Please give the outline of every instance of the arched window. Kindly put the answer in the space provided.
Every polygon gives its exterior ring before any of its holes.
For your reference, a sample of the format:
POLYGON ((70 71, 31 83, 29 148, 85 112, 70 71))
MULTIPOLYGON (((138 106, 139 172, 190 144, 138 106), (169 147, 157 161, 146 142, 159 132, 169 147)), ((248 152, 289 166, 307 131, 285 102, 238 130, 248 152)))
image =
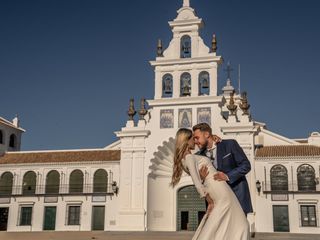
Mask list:
POLYGON ((4 143, 3 138, 3 133, 1 129, 0 132, 0 144, 3 144, 4 143))
POLYGON ((10 136, 9 143, 9 147, 14 148, 16 147, 16 138, 15 134, 11 134, 10 136))
POLYGON ((314 191, 316 190, 316 186, 315 171, 313 167, 311 165, 307 164, 304 164, 300 166, 299 167, 297 170, 298 188, 299 191, 314 191))
POLYGON ((181 52, 180 57, 183 58, 190 58, 191 56, 191 37, 187 35, 184 35, 181 39, 181 52))
POLYGON ((173 78, 171 74, 165 74, 162 79, 162 97, 172 97, 173 89, 173 78))
POLYGON ((48 194, 57 194, 59 193, 60 179, 60 175, 58 171, 54 170, 52 170, 47 174, 46 179, 45 193, 48 194))
POLYGON ((270 171, 271 189, 273 191, 288 191, 288 175, 286 167, 285 167, 282 165, 276 165, 272 167, 270 171))
POLYGON ((83 188, 84 178, 82 171, 78 170, 74 170, 70 175, 69 186, 69 193, 81 193, 83 192, 83 188))
POLYGON ((26 173, 23 178, 23 195, 34 195, 36 190, 36 181, 37 177, 35 172, 31 171, 30 171, 26 173))
POLYGON ((93 192, 96 193, 105 193, 107 192, 108 180, 108 176, 107 172, 103 169, 100 169, 96 171, 94 175, 93 186, 94 184, 93 192))
POLYGON ((0 196, 3 195, 10 195, 12 194, 13 178, 13 174, 9 172, 4 172, 0 178, 0 196))
POLYGON ((191 75, 188 73, 186 72, 181 75, 180 84, 180 96, 190 96, 191 94, 191 75))
POLYGON ((210 83, 209 73, 205 71, 204 71, 199 74, 199 95, 209 95, 210 83))

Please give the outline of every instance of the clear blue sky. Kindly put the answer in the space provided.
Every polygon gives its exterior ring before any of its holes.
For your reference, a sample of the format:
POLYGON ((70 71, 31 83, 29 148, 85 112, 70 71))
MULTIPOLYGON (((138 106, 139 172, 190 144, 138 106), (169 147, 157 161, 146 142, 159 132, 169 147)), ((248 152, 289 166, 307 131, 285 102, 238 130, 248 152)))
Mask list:
MULTIPOLYGON (((171 37, 171 32, 167 22, 176 18, 176 11, 182 4, 182 0, 53 0, 0 0, 0 116, 10 120, 18 113, 21 120, 21 126, 27 130, 23 137, 22 150, 85 148, 105 147, 116 139, 113 132, 118 130, 125 124, 129 98, 134 96, 137 101, 140 97, 153 98, 154 75, 148 61, 155 59, 157 38, 161 38, 167 46, 171 37)), ((191 4, 196 10, 198 16, 203 18, 206 25, 202 32, 205 42, 209 44, 213 33, 217 34, 219 47, 218 52, 226 61, 230 60, 235 69, 240 62, 242 73, 242 89, 247 90, 253 118, 258 121, 266 122, 270 130, 294 138, 307 137, 311 131, 320 131, 320 109, 319 105, 320 75, 320 0, 242 0, 191 0, 191 4)), ((225 74, 222 70, 218 80, 221 88, 225 83, 225 74)), ((232 79, 236 80, 236 70, 232 79)))

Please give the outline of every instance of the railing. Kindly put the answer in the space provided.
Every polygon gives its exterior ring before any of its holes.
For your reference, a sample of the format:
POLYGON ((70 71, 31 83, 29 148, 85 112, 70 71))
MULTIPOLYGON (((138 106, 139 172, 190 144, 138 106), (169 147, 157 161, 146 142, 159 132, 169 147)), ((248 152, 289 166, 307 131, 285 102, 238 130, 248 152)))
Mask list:
POLYGON ((111 184, 105 185, 107 184, 83 184, 85 185, 77 184, 65 184, 61 185, 38 185, 24 186, 20 185, 11 187, 7 187, 3 186, 0 189, 0 198, 11 197, 15 197, 42 196, 50 196, 73 195, 114 195, 113 187, 111 184))
POLYGON ((266 182, 262 182, 261 187, 262 187, 261 191, 265 194, 320 194, 320 185, 318 184, 308 184, 310 185, 305 184, 300 186, 299 187, 297 182, 288 182, 288 186, 274 185, 272 187, 270 182, 264 183, 266 182))

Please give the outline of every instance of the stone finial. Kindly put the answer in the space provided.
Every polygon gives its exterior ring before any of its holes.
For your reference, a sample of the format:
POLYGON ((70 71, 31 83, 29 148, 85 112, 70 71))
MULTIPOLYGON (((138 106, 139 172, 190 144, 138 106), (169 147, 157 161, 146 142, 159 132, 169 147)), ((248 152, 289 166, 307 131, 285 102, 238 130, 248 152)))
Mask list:
POLYGON ((131 97, 130 102, 129 108, 127 112, 127 113, 129 117, 129 120, 133 120, 134 117, 136 113, 134 106, 134 99, 132 98, 131 97))
POLYGON ((145 98, 142 98, 140 103, 139 118, 140 120, 144 120, 145 115, 148 113, 147 108, 146 110, 145 103, 146 103, 145 98))
POLYGON ((214 33, 213 35, 211 49, 211 51, 215 53, 217 52, 217 41, 216 36, 214 33))
POLYGON ((236 90, 234 88, 231 84, 231 80, 229 79, 227 79, 226 87, 225 85, 222 89, 223 95, 228 96, 236 90))
POLYGON ((12 121, 13 125, 18 128, 20 124, 20 121, 17 113, 15 117, 12 121))
POLYGON ((249 111, 250 105, 248 102, 247 96, 247 92, 243 92, 241 95, 241 104, 240 102, 239 106, 243 112, 243 115, 249 115, 249 111))
POLYGON ((163 57, 163 49, 162 40, 160 39, 158 39, 157 50, 157 56, 159 57, 163 57))
POLYGON ((234 98, 234 92, 233 92, 231 93, 230 94, 230 98, 229 105, 227 105, 228 110, 230 111, 231 115, 236 115, 237 105, 235 105, 234 98))

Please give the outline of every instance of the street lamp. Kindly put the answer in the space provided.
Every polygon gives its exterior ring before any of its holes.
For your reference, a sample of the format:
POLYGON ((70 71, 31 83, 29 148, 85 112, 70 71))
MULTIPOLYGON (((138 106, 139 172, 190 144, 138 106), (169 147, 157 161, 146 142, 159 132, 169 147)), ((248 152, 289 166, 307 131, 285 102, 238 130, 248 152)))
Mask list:
POLYGON ((112 184, 111 183, 113 194, 114 192, 117 196, 118 192, 119 188, 118 189, 117 182, 115 181, 113 181, 112 184))
POLYGON ((261 184, 259 180, 256 181, 256 186, 258 193, 258 195, 260 195, 261 189, 261 184))

